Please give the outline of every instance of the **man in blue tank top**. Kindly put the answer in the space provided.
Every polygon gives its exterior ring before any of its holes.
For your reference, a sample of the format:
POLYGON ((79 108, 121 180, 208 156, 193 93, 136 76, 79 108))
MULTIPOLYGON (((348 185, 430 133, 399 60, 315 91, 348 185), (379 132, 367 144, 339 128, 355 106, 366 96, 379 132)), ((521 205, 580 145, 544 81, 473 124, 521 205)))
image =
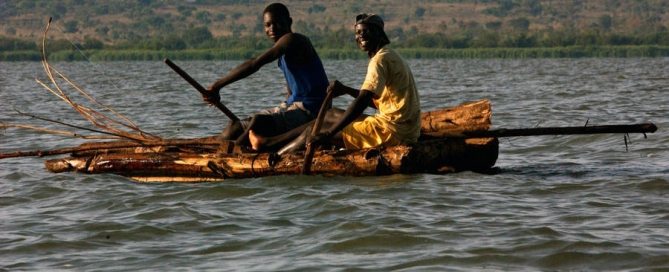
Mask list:
POLYGON ((324 99, 328 80, 321 61, 309 39, 304 35, 291 32, 292 19, 286 6, 279 3, 274 3, 267 6, 263 12, 263 20, 264 30, 267 36, 274 41, 274 45, 262 54, 241 64, 211 85, 207 93, 203 95, 204 100, 210 104, 220 101, 220 90, 229 84, 249 76, 257 71, 263 66, 278 59, 278 66, 282 70, 287 82, 288 92, 287 100, 277 107, 261 111, 239 122, 231 122, 222 133, 222 138, 226 140, 237 140, 237 144, 248 145, 249 133, 264 136, 274 136, 288 131, 310 121, 315 118, 324 99))

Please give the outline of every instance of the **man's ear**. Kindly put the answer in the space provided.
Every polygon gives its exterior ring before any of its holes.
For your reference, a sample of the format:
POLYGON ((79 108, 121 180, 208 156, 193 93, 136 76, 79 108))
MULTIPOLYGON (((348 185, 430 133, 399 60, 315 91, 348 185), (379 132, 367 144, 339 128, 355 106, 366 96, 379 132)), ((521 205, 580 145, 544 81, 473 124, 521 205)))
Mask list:
POLYGON ((292 21, 293 23, 292 17, 288 17, 288 26, 292 26, 292 21))

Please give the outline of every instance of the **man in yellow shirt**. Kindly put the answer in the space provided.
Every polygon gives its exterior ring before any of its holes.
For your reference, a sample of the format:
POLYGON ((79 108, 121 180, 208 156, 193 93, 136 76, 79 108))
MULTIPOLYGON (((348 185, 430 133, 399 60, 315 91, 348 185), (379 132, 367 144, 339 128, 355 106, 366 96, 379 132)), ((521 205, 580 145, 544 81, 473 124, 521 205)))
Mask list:
MULTIPOLYGON (((355 38, 358 45, 362 50, 366 51, 370 59, 365 79, 360 90, 345 86, 337 81, 332 82, 329 87, 335 96, 348 94, 356 98, 345 111, 338 109, 330 109, 326 115, 321 133, 312 139, 312 142, 323 143, 330 140, 342 140, 346 148, 354 149, 415 143, 420 135, 420 105, 419 98, 412 73, 407 63, 393 50, 387 47, 390 42, 383 29, 384 25, 383 20, 378 15, 370 14, 361 14, 356 16, 355 31, 355 38), (369 116, 362 113, 369 106, 378 109, 376 114, 369 116)), ((251 142, 254 148, 258 149, 282 143, 292 135, 286 135, 272 139, 256 137, 250 134, 251 142)), ((307 128, 301 128, 298 132, 303 135, 280 150, 280 154, 292 151, 304 147, 305 135, 311 131, 307 128)), ((298 136, 294 133, 292 137, 298 136)))

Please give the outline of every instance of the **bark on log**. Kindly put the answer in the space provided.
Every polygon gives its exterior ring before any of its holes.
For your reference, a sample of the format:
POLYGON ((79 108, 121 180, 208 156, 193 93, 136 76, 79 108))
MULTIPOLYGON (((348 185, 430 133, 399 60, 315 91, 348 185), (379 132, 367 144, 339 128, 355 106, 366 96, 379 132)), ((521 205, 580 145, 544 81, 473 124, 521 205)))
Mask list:
POLYGON ((8 158, 32 156, 39 156, 37 157, 65 154, 71 153, 75 156, 82 156, 91 155, 91 153, 127 153, 128 151, 135 152, 146 152, 151 150, 145 148, 164 148, 174 146, 190 146, 211 149, 217 149, 221 142, 213 137, 190 139, 171 139, 158 141, 144 142, 119 141, 103 142, 98 142, 84 143, 76 147, 71 147, 49 150, 21 151, 0 154, 0 159, 8 158))
POLYGON ((214 159, 216 155, 212 153, 199 155, 187 153, 188 154, 156 153, 139 153, 137 154, 101 154, 89 157, 75 157, 47 160, 45 163, 47 169, 52 172, 56 173, 72 171, 91 174, 111 173, 126 176, 149 177, 159 177, 163 176, 199 178, 205 180, 210 178, 221 179, 220 175, 212 171, 207 165, 210 160, 214 159))
MULTIPOLYGON (((230 178, 244 178, 277 175, 296 175, 301 173, 304 157, 302 153, 289 154, 279 158, 267 153, 253 154, 204 154, 198 155, 187 153, 139 153, 135 154, 101 154, 89 157, 73 157, 46 161, 47 169, 53 172, 75 171, 89 174, 110 173, 126 176, 142 182, 187 182, 218 181, 230 178)), ((312 173, 323 175, 341 175, 354 176, 385 175, 399 173, 439 173, 469 170, 481 170, 491 168, 497 159, 498 143, 494 138, 471 140, 461 139, 444 139, 427 141, 413 146, 396 146, 379 149, 353 150, 336 151, 326 150, 317 151, 313 160, 312 173)))
POLYGON ((491 127, 491 106, 489 100, 480 100, 478 101, 464 103, 455 107, 436 110, 422 113, 421 118, 421 134, 439 133, 446 134, 456 134, 464 131, 487 130, 491 127))

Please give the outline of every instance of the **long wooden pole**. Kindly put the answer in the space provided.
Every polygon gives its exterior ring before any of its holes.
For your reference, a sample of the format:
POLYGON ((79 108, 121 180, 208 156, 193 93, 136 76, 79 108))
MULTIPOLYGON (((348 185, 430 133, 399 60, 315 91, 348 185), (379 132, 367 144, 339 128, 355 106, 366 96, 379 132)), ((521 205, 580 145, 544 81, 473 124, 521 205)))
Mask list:
MULTIPOLYGON (((545 127, 513 129, 499 129, 484 131, 471 131, 454 134, 455 133, 430 133, 425 136, 436 138, 450 137, 461 138, 513 137, 524 136, 561 135, 595 134, 618 133, 653 133, 657 131, 657 126, 652 123, 640 123, 642 124, 618 125, 605 125, 585 127, 545 127)), ((85 144, 81 146, 49 150, 21 151, 6 153, 0 153, 0 159, 19 157, 36 156, 46 156, 63 154, 75 152, 134 147, 145 147, 167 145, 210 145, 215 146, 221 143, 217 140, 189 139, 176 139, 172 140, 155 141, 140 143, 136 142, 120 142, 98 143, 85 144)), ((310 173, 311 162, 315 151, 313 147, 308 144, 305 153, 305 158, 302 172, 306 174, 310 173)), ((322 106, 311 133, 313 135, 317 134, 320 129, 325 114, 320 112, 325 111, 322 106), (318 129, 314 128, 318 125, 318 129)))
MULTIPOLYGON (((189 83, 198 91, 202 94, 206 94, 207 90, 182 69, 167 58, 163 61, 178 74, 189 83)), ((239 118, 226 107, 219 101, 213 105, 220 110, 232 121, 239 121, 239 118)))
POLYGON ((543 135, 567 135, 590 134, 632 133, 652 133, 657 130, 657 126, 652 123, 639 123, 641 124, 617 125, 582 126, 576 127, 543 127, 531 128, 509 129, 499 129, 476 131, 469 131, 458 133, 451 133, 447 132, 441 133, 429 133, 426 135, 433 137, 450 137, 473 138, 498 137, 538 136, 543 135))
POLYGON ((309 175, 311 171, 310 172, 315 149, 314 145, 309 141, 319 133, 325 116, 334 92, 332 89, 329 89, 323 102, 320 108, 318 115, 310 133, 310 135, 307 139, 305 154, 302 171, 302 174, 309 175))

